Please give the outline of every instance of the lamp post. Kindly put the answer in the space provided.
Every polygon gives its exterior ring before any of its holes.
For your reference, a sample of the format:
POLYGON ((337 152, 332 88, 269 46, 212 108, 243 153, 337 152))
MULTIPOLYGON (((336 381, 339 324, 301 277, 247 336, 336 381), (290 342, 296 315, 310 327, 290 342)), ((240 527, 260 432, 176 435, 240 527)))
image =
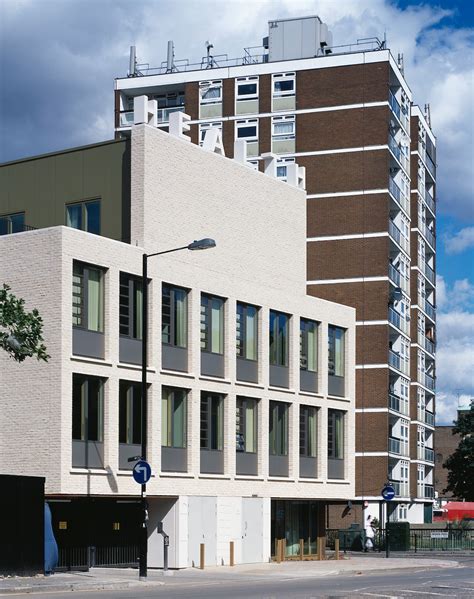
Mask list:
MULTIPOLYGON (((192 251, 210 249, 216 246, 215 240, 209 238, 205 238, 200 240, 196 240, 185 246, 150 254, 144 253, 142 257, 142 279, 143 311, 142 340, 142 372, 141 391, 142 403, 141 426, 141 459, 147 461, 147 354, 148 328, 148 289, 147 285, 148 275, 148 258, 187 249, 192 251)), ((142 533, 140 541, 139 570, 139 580, 146 580, 147 576, 147 532, 148 506, 146 500, 146 483, 141 485, 142 511, 142 533)))

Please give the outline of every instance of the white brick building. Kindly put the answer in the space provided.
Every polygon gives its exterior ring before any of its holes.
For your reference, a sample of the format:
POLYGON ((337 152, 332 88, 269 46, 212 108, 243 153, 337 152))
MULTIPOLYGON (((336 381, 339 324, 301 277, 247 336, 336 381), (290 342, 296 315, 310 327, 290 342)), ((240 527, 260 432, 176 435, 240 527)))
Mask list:
POLYGON ((90 523, 100 518, 95 508, 111 514, 102 538, 98 531, 93 544, 110 543, 114 533, 122 544, 135 517, 120 513, 141 491, 132 478, 127 458, 139 451, 140 430, 136 430, 140 368, 140 307, 132 304, 140 295, 141 255, 184 245, 202 237, 214 237, 218 247, 208 252, 181 252, 149 259, 148 459, 154 472, 147 489, 150 510, 149 566, 162 565, 162 541, 155 528, 160 520, 170 537, 170 567, 186 567, 198 563, 200 542, 206 544, 206 564, 229 564, 229 542, 234 540, 236 562, 268 561, 276 539, 286 537, 289 552, 296 552, 302 530, 313 552, 317 536, 323 536, 325 500, 352 500, 354 493, 355 310, 306 295, 306 196, 304 191, 143 124, 133 128, 131 147, 131 245, 61 225, 0 237, 0 279, 43 316, 46 345, 51 358, 47 365, 30 360, 20 364, 0 355, 0 472, 46 476, 46 490, 58 520, 67 523, 55 533, 80 541, 77 504, 90 523))

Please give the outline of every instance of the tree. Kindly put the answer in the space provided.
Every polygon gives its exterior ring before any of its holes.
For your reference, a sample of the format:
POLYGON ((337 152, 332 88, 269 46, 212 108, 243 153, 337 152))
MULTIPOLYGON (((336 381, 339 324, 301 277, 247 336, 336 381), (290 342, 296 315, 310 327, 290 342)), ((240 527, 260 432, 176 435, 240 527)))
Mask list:
POLYGON ((454 453, 449 457, 443 465, 443 467, 448 469, 448 485, 444 492, 452 492, 455 498, 467 501, 474 501, 474 402, 471 402, 470 410, 459 414, 457 421, 454 421, 453 434, 459 434, 461 438, 458 446, 454 453))
POLYGON ((43 321, 37 309, 33 309, 30 313, 25 310, 25 302, 23 298, 18 298, 13 294, 9 292, 11 288, 4 283, 0 290, 0 348, 7 352, 15 361, 20 362, 24 361, 28 357, 36 356, 38 360, 47 361, 50 356, 46 353, 46 347, 43 343, 43 321))

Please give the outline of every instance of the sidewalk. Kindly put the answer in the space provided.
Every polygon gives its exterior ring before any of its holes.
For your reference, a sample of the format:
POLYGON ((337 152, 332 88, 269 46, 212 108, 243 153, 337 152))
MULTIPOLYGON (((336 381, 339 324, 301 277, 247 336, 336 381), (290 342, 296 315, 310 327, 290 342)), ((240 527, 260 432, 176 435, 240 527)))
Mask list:
POLYGON ((338 561, 333 560, 321 561, 291 561, 287 562, 238 565, 234 567, 226 566, 214 566, 201 570, 190 568, 183 570, 169 572, 166 577, 161 570, 149 570, 148 582, 139 582, 137 569, 101 568, 94 568, 87 572, 59 573, 49 576, 0 578, 0 596, 15 593, 37 593, 69 591, 108 590, 124 590, 138 586, 151 588, 166 585, 177 585, 195 580, 218 581, 229 580, 260 580, 264 577, 270 577, 274 580, 279 578, 324 577, 338 575, 360 575, 397 569, 417 569, 458 567, 458 562, 454 560, 429 559, 411 560, 396 557, 386 559, 364 556, 348 556, 338 561))

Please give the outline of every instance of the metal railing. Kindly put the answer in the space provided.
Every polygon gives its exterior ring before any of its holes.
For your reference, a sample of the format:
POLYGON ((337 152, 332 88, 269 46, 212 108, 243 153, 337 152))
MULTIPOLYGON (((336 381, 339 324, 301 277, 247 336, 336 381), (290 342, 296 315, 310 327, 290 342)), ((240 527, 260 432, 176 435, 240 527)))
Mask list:
POLYGON ((93 567, 105 567, 109 566, 120 567, 132 567, 138 564, 139 549, 138 545, 123 545, 117 546, 111 545, 109 546, 83 546, 77 547, 59 546, 58 551, 58 565, 57 570, 62 571, 71 571, 73 570, 86 571, 93 567))
POLYGON ((407 482, 392 480, 390 482, 394 489, 397 497, 407 497, 409 496, 409 492, 408 488, 409 486, 407 482))
POLYGON ((419 370, 418 375, 418 381, 430 390, 434 391, 435 387, 435 379, 431 376, 429 375, 425 372, 420 372, 419 370))
POLYGON ((184 106, 177 106, 175 107, 159 108, 157 112, 157 119, 158 123, 165 123, 169 122, 169 116, 171 113, 178 112, 184 112, 185 108, 184 106))
POLYGON ((420 331, 418 331, 418 344, 426 351, 431 354, 435 354, 435 344, 430 340, 420 331))
POLYGON ((419 229, 427 241, 434 250, 436 246, 435 243, 435 237, 432 231, 427 227, 425 223, 420 223, 419 225, 419 229))
POLYGON ((434 285, 435 285, 436 278, 434 270, 425 262, 421 262, 419 265, 420 270, 424 273, 427 279, 434 285))
POLYGON ((401 116, 401 107, 399 103, 390 89, 389 92, 389 104, 392 111, 400 122, 402 121, 401 116))
POLYGON ((424 298, 419 298, 419 300, 418 304, 420 307, 426 314, 431 320, 435 321, 435 319, 436 315, 434 306, 424 298))
POLYGON ((424 417, 424 422, 430 426, 434 427, 435 425, 435 417, 434 413, 425 410, 424 417))
POLYGON ((389 365, 399 370, 401 370, 401 362, 400 355, 394 352, 393 350, 389 349, 389 365))
POLYGON ((389 453, 393 453, 397 455, 400 455, 404 456, 408 455, 408 443, 401 439, 394 437, 389 437, 389 453))
POLYGON ((424 460, 427 461, 435 463, 434 462, 434 450, 430 448, 425 447, 424 450, 424 460))
POLYGON ((398 227, 393 221, 392 219, 389 219, 389 234, 407 253, 409 249, 409 240, 403 236, 402 232, 398 227))
POLYGON ((394 264, 389 263, 388 274, 389 272, 389 278, 398 288, 400 285, 401 279, 401 275, 399 271, 392 265, 394 264))
POLYGON ((436 214, 436 207, 435 202, 431 195, 429 193, 425 187, 423 195, 425 202, 432 212, 434 214, 436 214))
POLYGON ((399 146, 394 138, 391 134, 389 134, 388 143, 389 148, 399 162, 402 163, 401 150, 400 146, 399 146))
POLYGON ((409 201, 407 197, 406 197, 404 193, 391 176, 389 179, 389 191, 396 202, 401 209, 408 213, 409 211, 409 201))
POLYGON ((389 408, 401 414, 408 414, 408 402, 401 399, 402 398, 393 393, 389 393, 389 408))

